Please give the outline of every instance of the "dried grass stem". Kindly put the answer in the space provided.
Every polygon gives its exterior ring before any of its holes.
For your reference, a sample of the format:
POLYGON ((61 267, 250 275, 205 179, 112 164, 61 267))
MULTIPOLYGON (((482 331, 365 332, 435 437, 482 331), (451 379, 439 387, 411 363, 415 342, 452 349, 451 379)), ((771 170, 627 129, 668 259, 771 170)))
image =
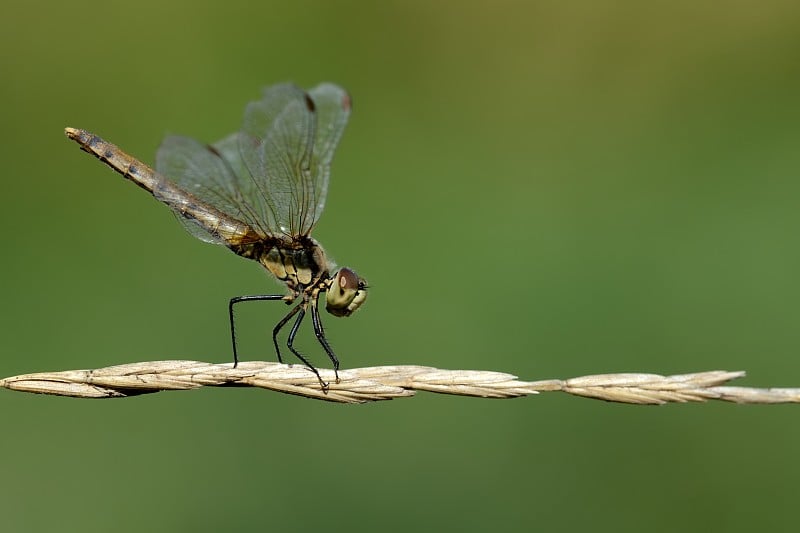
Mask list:
POLYGON ((303 366, 264 362, 244 362, 234 369, 230 363, 218 364, 180 360, 169 360, 126 364, 97 369, 38 373, 15 376, 0 380, 0 386, 11 390, 83 398, 119 398, 170 390, 187 390, 207 386, 234 386, 257 387, 321 400, 344 403, 360 403, 413 396, 418 391, 489 398, 511 398, 551 391, 559 391, 578 396, 630 404, 661 404, 671 402, 699 402, 717 400, 739 403, 800 403, 800 388, 756 388, 725 386, 729 381, 746 375, 743 371, 714 371, 668 376, 654 374, 626 373, 594 375, 563 380, 521 381, 514 375, 495 371, 445 370, 422 366, 382 366, 350 369, 339 372, 340 382, 335 384, 332 370, 320 370, 321 377, 331 384, 324 391, 316 376, 303 366))

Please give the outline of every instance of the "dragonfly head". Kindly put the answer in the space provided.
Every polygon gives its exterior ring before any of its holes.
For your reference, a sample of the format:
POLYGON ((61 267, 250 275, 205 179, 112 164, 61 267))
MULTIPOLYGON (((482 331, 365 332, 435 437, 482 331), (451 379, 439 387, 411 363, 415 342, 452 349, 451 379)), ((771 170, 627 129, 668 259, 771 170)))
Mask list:
POLYGON ((340 317, 349 316, 363 304, 367 296, 367 285, 366 280, 362 279, 351 269, 343 267, 335 274, 327 291, 326 300, 326 308, 329 313, 340 317))

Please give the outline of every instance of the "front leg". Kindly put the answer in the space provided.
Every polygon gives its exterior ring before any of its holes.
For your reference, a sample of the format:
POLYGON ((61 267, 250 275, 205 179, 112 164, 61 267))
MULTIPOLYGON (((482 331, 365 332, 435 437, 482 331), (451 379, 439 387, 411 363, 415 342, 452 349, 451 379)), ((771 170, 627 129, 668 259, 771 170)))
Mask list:
POLYGON ((317 293, 316 297, 312 302, 311 315, 312 313, 312 321, 316 337, 326 352, 333 364, 337 383, 341 382, 338 376, 338 371, 340 363, 332 348, 326 338, 324 330, 319 313, 318 306, 319 293, 317 293))

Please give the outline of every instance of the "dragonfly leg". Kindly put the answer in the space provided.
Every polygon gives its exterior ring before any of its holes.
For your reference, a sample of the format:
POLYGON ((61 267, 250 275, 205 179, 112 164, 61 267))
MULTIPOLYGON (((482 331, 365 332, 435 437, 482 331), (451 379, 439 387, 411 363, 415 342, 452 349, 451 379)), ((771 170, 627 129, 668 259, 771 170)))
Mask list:
MULTIPOLYGON (((254 301, 277 300, 283 299, 285 295, 249 295, 247 296, 240 296, 232 298, 229 302, 229 313, 231 337, 234 361, 234 368, 238 367, 238 360, 237 345, 235 333, 234 306, 235 304, 246 301, 254 301)), ((279 362, 282 362, 280 352, 277 346, 277 340, 275 344, 279 362)), ((292 313, 283 321, 279 325, 278 329, 290 319, 293 313, 292 313)), ((274 331, 273 340, 278 332, 274 331)))
POLYGON ((315 373, 324 391, 328 389, 328 384, 322 380, 317 369, 300 353, 295 349, 293 345, 296 334, 305 315, 307 302, 305 303, 298 304, 285 318, 282 322, 292 317, 295 313, 299 313, 290 331, 287 341, 287 346, 292 353, 297 357, 311 370, 315 373))
POLYGON ((318 306, 318 294, 316 299, 314 301, 311 310, 313 327, 316 337, 326 352, 333 364, 336 378, 336 383, 340 382, 338 375, 339 361, 325 336, 324 330, 319 313, 318 306))

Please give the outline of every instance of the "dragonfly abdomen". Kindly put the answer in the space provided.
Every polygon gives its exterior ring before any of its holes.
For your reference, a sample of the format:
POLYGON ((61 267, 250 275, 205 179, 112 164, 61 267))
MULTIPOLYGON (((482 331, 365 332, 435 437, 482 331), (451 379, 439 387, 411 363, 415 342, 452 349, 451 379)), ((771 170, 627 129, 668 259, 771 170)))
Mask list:
POLYGON ((104 140, 98 136, 84 130, 72 128, 65 128, 67 136, 78 143, 83 150, 93 155, 132 182, 151 193, 155 198, 169 206, 176 214, 193 220, 214 237, 227 244, 236 244, 253 241, 262 238, 247 225, 234 219, 179 187, 147 165, 126 153, 115 145, 104 140))

